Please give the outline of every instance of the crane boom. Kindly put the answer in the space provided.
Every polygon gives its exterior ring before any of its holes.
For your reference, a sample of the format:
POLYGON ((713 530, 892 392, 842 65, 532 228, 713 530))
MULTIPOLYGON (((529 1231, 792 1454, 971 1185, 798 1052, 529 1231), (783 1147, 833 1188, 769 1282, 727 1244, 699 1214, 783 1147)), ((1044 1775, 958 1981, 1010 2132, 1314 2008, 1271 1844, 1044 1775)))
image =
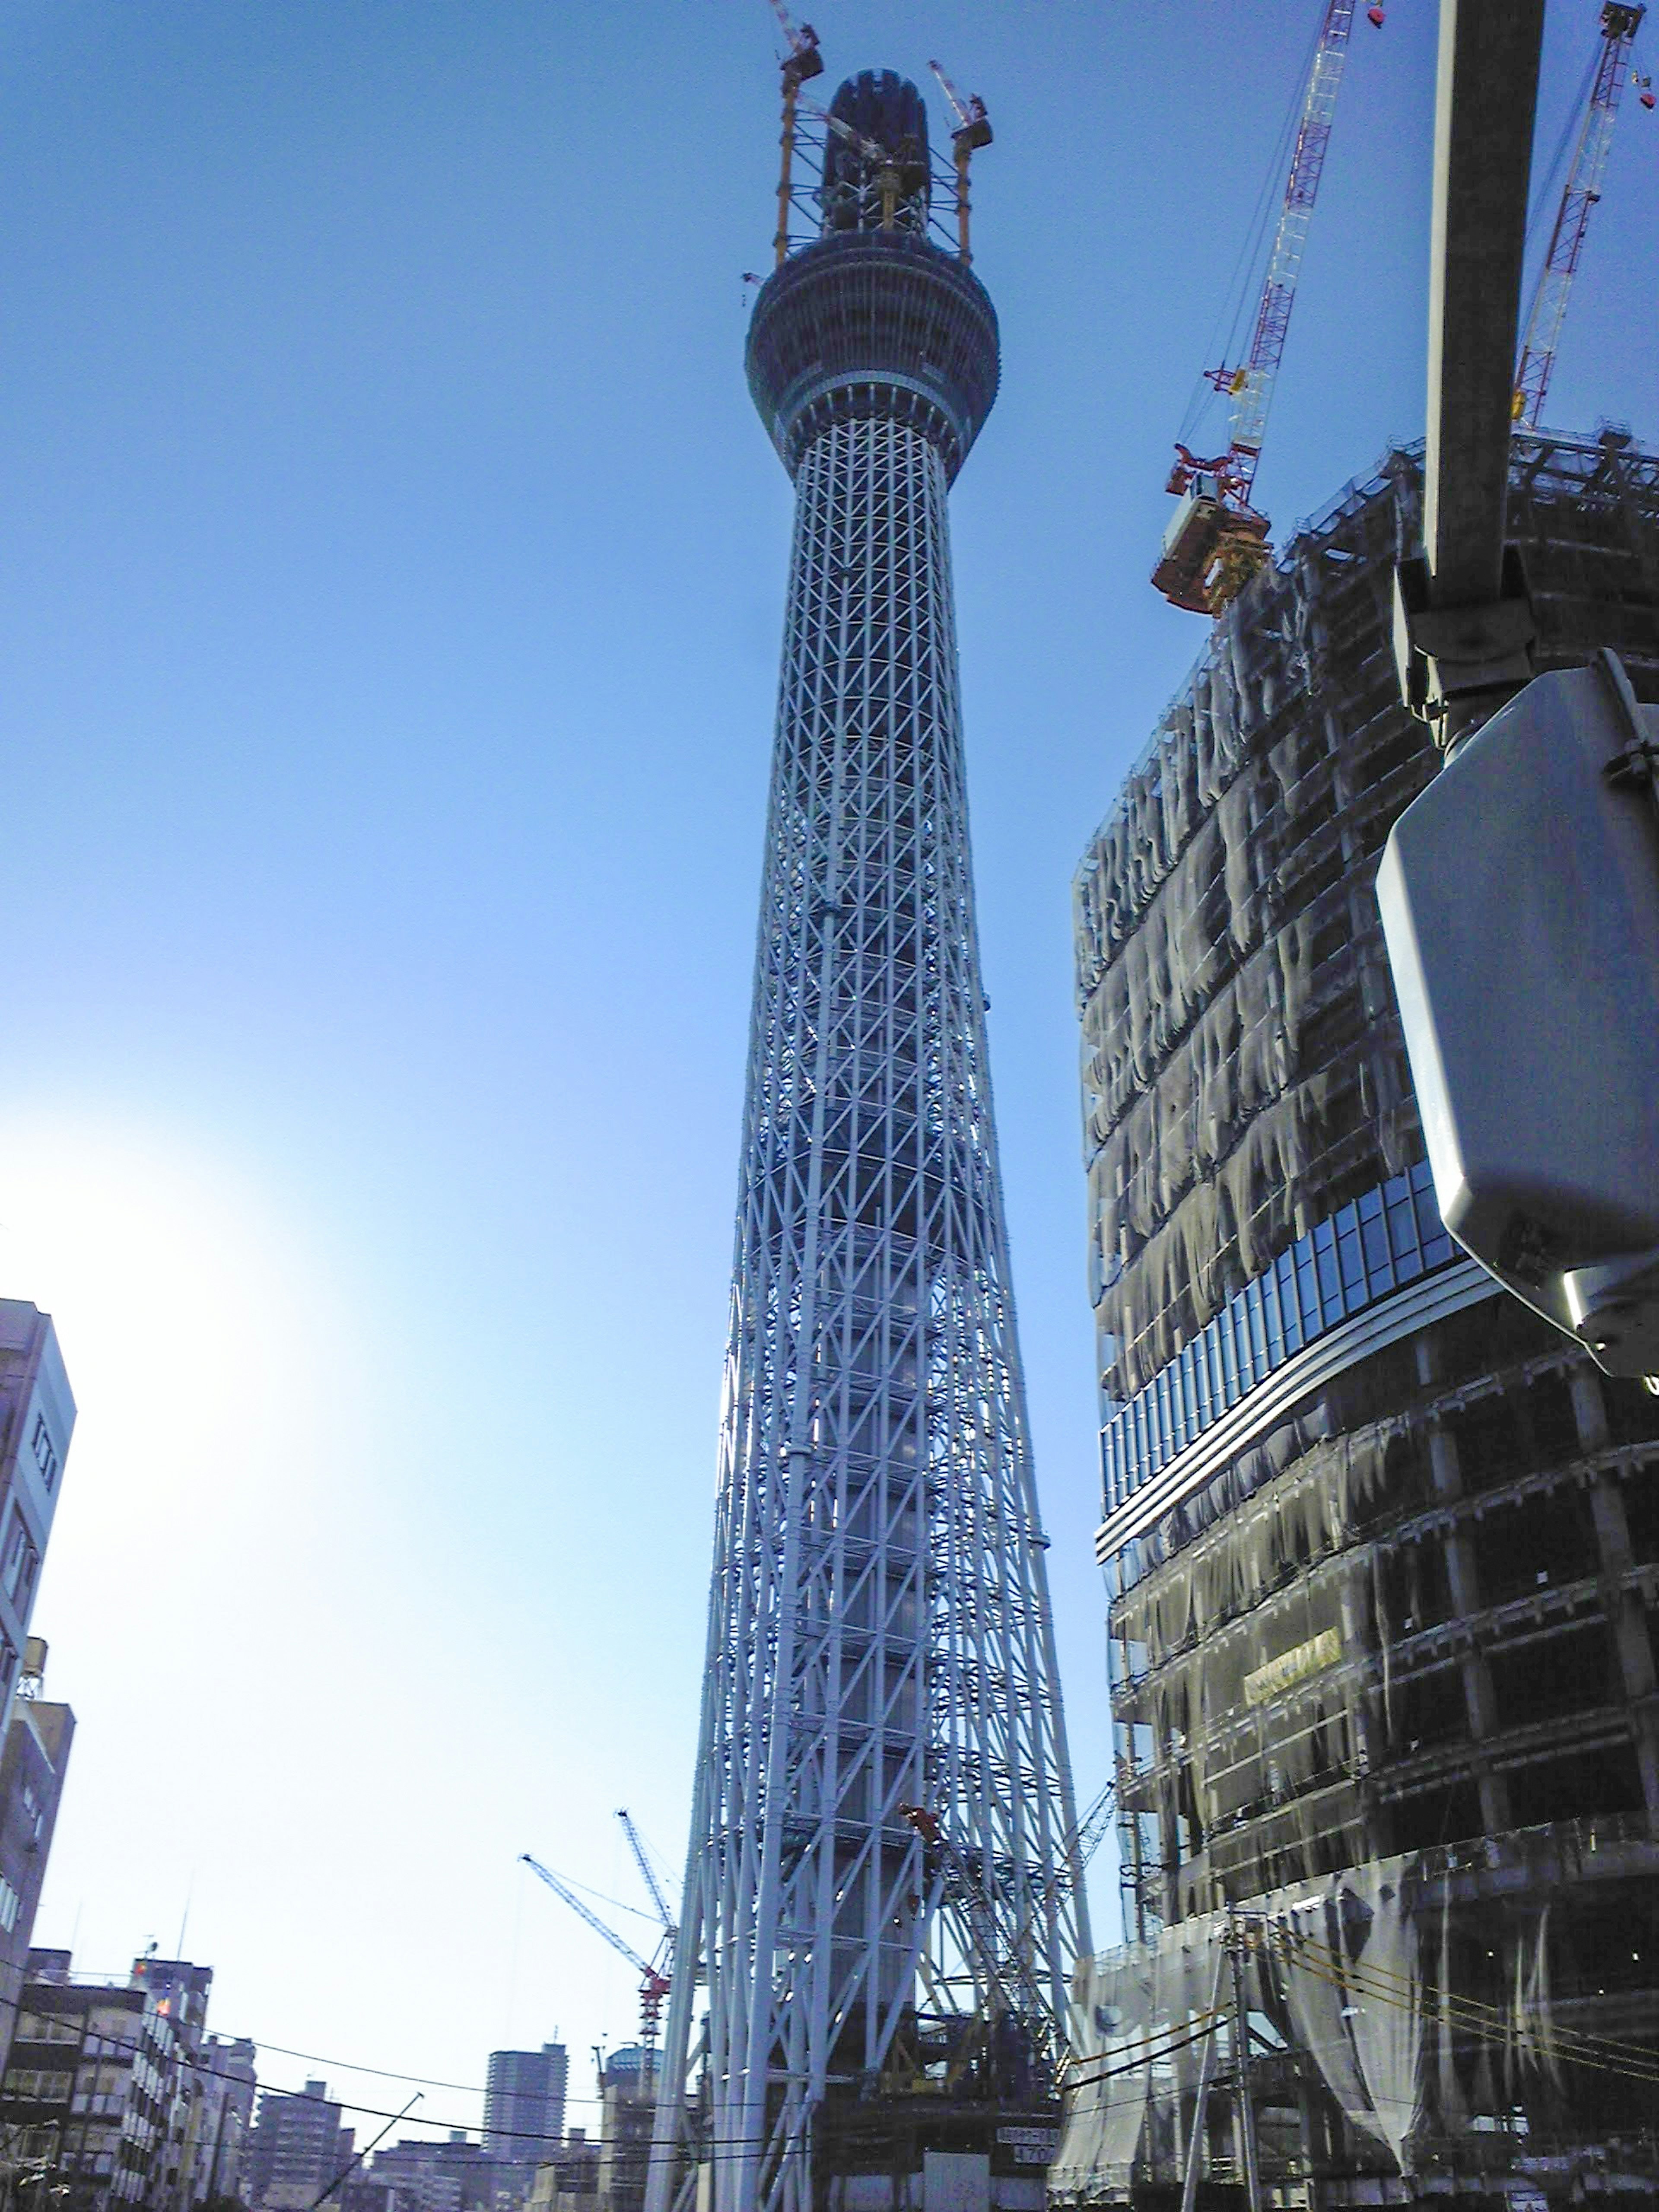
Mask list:
POLYGON ((1232 423, 1232 453, 1242 499, 1249 503, 1276 378, 1282 358, 1314 204, 1319 188, 1352 24, 1355 0, 1329 0, 1310 68, 1292 160, 1247 362, 1227 382, 1235 400, 1232 423))
MULTIPOLYGON (((1252 505, 1254 484, 1275 383, 1283 356, 1312 214, 1322 173, 1353 18, 1355 0, 1327 0, 1305 88, 1291 165, 1247 356, 1241 364, 1206 370, 1206 380, 1232 401, 1228 450, 1214 459, 1201 459, 1180 444, 1167 488, 1182 501, 1167 532, 1152 582, 1176 606, 1218 615, 1270 557, 1268 520, 1252 505)), ((1369 19, 1380 28, 1383 10, 1373 6, 1369 19)))
POLYGON ((671 1914, 656 1875, 649 1863, 630 1814, 627 1808, 617 1808, 617 1816, 623 1827, 636 1865, 660 1920, 665 1933, 672 1942, 677 1932, 676 1923, 671 1914))
POLYGON ((596 1933, 647 1978, 653 1976, 655 1970, 620 1936, 600 1919, 569 1886, 528 1853, 520 1855, 523 1862, 596 1933))
POLYGON ((1538 427, 1551 379, 1571 289, 1581 259, 1591 211, 1599 198, 1621 96, 1628 74, 1632 48, 1646 8, 1609 0, 1601 9, 1599 32, 1602 45, 1572 161, 1532 301, 1516 375, 1513 414, 1516 425, 1528 430, 1538 427))

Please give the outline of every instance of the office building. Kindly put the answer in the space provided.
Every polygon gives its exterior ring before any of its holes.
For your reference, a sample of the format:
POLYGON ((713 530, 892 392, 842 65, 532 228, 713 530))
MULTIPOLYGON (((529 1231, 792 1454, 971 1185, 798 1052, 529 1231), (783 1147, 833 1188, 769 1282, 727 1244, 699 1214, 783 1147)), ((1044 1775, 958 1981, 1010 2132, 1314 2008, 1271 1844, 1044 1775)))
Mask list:
POLYGON ((545 2159, 563 2137, 568 2070, 568 2053, 562 2043, 544 2044, 539 2051, 499 2051, 489 2055, 483 2147, 489 2155, 535 2162, 545 2159))
POLYGON ((306 2212, 345 2176, 353 2155, 353 2130, 343 2125, 342 2106, 330 2100, 325 2082, 311 2079, 298 2094, 261 2091, 246 2163, 250 2203, 255 2212, 306 2212))
MULTIPOLYGON (((1103 1527, 1127 1948, 1080 1975, 1073 2017, 1085 2059, 1120 2067, 1079 2095, 1053 2185, 1059 2197, 1099 2203, 1182 2185, 1196 2131, 1206 2185, 1241 2178, 1239 2140, 1215 2113, 1218 2083, 1255 2115, 1262 2185, 1336 2203, 1525 2190, 1547 2144, 1550 2191, 1655 2187, 1653 2051, 1659 2047, 1659 1716, 1653 1634, 1659 1606, 1659 1400, 1600 1370, 1451 1246, 1437 1218, 1372 890, 1388 830, 1437 766, 1431 736, 1401 707, 1390 639, 1393 562, 1420 536, 1419 458, 1401 451, 1297 536, 1224 617, 1086 853, 1075 885, 1092 1259, 1103 1407, 1103 1527), (1234 2000, 1219 1969, 1230 1928, 1256 2035, 1248 2097, 1191 2023, 1234 2000)), ((1616 648, 1642 696, 1659 700, 1659 462, 1612 429, 1590 441, 1516 435, 1510 517, 1535 604, 1540 670, 1616 648)))

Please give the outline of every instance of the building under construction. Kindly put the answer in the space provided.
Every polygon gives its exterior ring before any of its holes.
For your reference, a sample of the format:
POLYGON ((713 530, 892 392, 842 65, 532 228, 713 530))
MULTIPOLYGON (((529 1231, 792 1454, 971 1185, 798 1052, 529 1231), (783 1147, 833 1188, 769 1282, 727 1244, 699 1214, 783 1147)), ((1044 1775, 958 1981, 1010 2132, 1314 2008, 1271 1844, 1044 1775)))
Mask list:
MULTIPOLYGON (((1605 1375, 1453 1247, 1437 1218, 1372 888, 1386 834, 1437 764, 1431 738, 1402 706, 1390 639, 1393 566, 1419 541, 1419 458, 1400 451, 1297 538, 1227 611, 1087 852, 1075 885, 1091 1229, 1103 1405, 1105 1567, 1127 1948, 1084 1965, 1075 1984, 1073 2100, 1051 2194, 1070 2202, 1186 2200, 1253 2181, 1264 2201, 1337 2204, 1477 2196, 1535 2208, 1615 2190, 1652 2197, 1659 2171, 1659 1400, 1605 1375)), ((1614 648, 1643 698, 1659 699, 1659 460, 1610 428, 1589 441, 1516 435, 1509 519, 1535 605, 1540 671, 1614 648)))

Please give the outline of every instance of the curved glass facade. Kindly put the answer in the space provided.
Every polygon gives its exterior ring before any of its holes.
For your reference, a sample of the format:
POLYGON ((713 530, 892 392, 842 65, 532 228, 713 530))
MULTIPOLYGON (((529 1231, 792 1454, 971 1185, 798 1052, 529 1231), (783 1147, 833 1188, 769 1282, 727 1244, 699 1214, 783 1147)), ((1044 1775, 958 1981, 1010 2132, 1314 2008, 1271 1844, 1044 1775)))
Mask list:
POLYGON ((1118 1404, 1102 1434, 1104 1510, 1108 1516, 1258 1384, 1315 1340, 1401 1286, 1459 1256, 1438 1216, 1428 1163, 1419 1159, 1406 1172, 1364 1194, 1309 1231, 1250 1282, 1133 1398, 1118 1404))

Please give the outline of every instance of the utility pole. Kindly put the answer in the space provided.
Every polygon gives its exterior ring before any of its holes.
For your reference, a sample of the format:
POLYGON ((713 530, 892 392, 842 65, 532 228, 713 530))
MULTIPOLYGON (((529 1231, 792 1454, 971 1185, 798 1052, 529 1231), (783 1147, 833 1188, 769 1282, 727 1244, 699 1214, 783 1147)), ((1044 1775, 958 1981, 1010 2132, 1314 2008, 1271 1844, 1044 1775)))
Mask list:
POLYGON ((1235 2065, 1238 2123, 1249 2212, 1262 2212, 1255 2123, 1249 2090, 1249 2025, 1244 1964, 1245 1924, 1230 1907, 1225 1943, 1231 1957, 1234 1997, 1235 2065))

